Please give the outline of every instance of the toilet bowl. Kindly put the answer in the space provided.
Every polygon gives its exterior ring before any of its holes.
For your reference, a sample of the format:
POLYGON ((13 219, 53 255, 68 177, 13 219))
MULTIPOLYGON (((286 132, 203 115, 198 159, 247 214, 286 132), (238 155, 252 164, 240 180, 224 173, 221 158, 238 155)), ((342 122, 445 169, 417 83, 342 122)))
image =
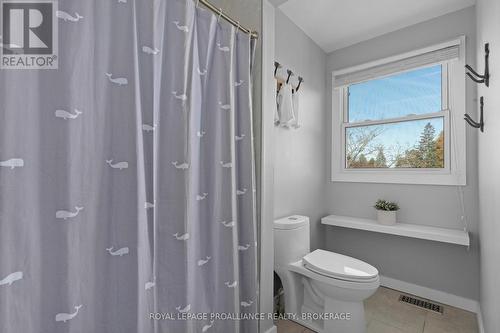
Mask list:
POLYGON ((279 219, 274 222, 275 271, 281 279, 283 285, 285 302, 285 312, 289 315, 289 319, 297 322, 317 332, 326 333, 364 333, 366 329, 363 301, 374 293, 380 285, 378 270, 374 267, 360 260, 340 254, 320 249, 310 252, 309 238, 310 234, 308 217, 296 215, 279 219))

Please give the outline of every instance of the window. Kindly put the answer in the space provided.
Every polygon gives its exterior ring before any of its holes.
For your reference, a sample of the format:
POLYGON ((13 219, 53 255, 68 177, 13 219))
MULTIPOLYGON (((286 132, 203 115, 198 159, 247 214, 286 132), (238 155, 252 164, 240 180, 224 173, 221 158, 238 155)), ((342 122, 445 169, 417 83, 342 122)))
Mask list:
POLYGON ((445 169, 444 127, 447 114, 446 97, 443 101, 443 91, 447 91, 443 83, 448 81, 445 72, 442 65, 431 66, 347 86, 346 90, 347 96, 345 124, 345 168, 422 168, 445 169))
POLYGON ((461 118, 465 111, 464 38, 432 47, 349 69, 333 72, 332 181, 340 181, 460 185, 465 185, 465 126, 461 118))

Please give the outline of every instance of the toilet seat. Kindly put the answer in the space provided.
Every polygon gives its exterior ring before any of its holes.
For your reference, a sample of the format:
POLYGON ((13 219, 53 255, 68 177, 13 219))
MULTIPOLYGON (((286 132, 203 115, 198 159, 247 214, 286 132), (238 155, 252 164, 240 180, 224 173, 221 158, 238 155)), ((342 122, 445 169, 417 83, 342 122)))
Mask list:
POLYGON ((361 283, 366 282, 371 282, 378 279, 378 270, 374 267, 360 260, 351 257, 328 251, 318 249, 304 256, 302 260, 305 268, 322 275, 336 279, 361 283))

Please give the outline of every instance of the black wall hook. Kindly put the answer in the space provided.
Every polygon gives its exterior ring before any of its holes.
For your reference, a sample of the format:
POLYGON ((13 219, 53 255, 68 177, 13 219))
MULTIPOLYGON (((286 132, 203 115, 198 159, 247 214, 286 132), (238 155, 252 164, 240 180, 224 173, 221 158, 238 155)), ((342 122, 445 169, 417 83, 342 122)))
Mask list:
POLYGON ((274 76, 276 76, 278 69, 281 68, 281 64, 279 62, 275 61, 274 64, 275 68, 274 72, 274 76))
POLYGON ((484 120, 483 116, 484 100, 482 95, 480 98, 480 119, 479 123, 473 120, 468 114, 464 114, 464 118, 467 123, 471 126, 475 128, 479 128, 481 132, 484 132, 484 120))
POLYGON ((298 91, 300 87, 302 82, 304 81, 302 77, 299 76, 298 79, 299 82, 295 91, 297 92, 298 91))
POLYGON ((470 72, 466 72, 466 75, 474 81, 474 82, 479 83, 484 83, 488 88, 489 86, 489 79, 490 75, 489 72, 489 43, 485 43, 485 70, 483 75, 476 72, 471 66, 465 64, 465 68, 470 72))
POLYGON ((294 75, 292 71, 289 69, 287 70, 288 76, 286 82, 286 84, 288 84, 291 76, 294 75))

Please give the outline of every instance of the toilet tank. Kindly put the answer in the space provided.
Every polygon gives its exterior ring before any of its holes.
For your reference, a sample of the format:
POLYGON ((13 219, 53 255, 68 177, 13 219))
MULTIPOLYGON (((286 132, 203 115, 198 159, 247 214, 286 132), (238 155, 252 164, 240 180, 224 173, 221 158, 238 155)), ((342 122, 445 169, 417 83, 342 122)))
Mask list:
POLYGON ((274 262, 275 268, 289 264, 297 261, 310 252, 310 239, 309 218, 305 216, 294 215, 274 220, 274 262))

